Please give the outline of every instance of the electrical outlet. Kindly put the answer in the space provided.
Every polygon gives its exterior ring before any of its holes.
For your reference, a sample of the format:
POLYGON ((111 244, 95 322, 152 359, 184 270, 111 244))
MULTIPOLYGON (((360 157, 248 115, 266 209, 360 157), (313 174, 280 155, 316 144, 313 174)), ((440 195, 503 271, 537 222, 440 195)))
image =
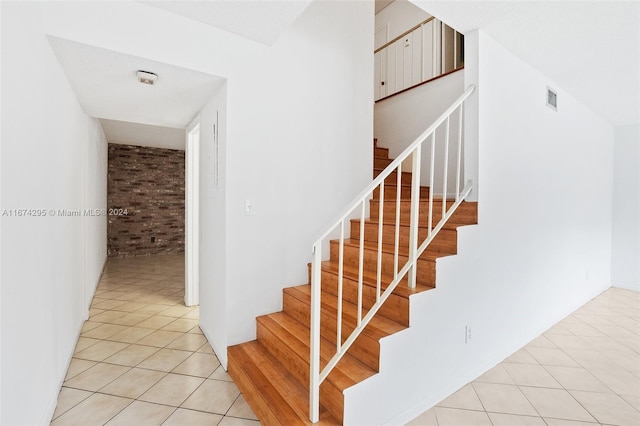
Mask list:
POLYGON ((471 328, 467 325, 465 325, 465 344, 468 344, 470 341, 472 336, 471 332, 471 328))

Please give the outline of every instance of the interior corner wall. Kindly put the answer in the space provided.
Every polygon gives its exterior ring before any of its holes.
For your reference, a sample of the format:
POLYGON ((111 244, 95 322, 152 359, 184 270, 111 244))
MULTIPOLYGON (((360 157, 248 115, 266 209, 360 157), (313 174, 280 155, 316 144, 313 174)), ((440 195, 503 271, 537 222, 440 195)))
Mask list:
POLYGON ((106 139, 98 121, 84 114, 42 30, 41 4, 32 2, 2 2, 1 42, 2 68, 1 191, 2 217, 1 324, 2 346, 1 423, 8 425, 48 424, 56 406, 56 400, 92 297, 106 257, 106 217, 58 216, 58 210, 104 209, 106 205, 106 139))
POLYGON ((613 215, 612 262, 612 286, 640 291, 640 124, 617 127, 615 133, 615 149, 613 215))
POLYGON ((477 35, 478 57, 478 102, 480 115, 478 141, 478 161, 480 185, 478 205, 479 225, 458 228, 458 255, 437 260, 437 289, 411 296, 411 327, 381 341, 381 373, 345 391, 345 424, 401 424, 420 414, 493 366, 610 286, 614 128, 539 72, 481 31, 477 35), (545 106, 547 85, 558 91, 558 112, 545 106), (470 328, 472 338, 465 343, 465 327, 470 328))

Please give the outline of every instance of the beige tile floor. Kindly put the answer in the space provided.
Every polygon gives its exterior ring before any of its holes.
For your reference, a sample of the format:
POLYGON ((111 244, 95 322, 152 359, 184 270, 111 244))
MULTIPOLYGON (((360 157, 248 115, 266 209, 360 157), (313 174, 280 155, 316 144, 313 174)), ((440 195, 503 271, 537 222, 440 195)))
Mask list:
POLYGON ((640 426, 640 293, 621 289, 610 289, 551 328, 501 363, 409 423, 413 426, 454 426, 479 425, 512 426, 525 425, 538 426, 576 426, 611 425, 640 426))
POLYGON ((172 426, 183 425, 256 426, 260 424, 233 382, 223 369, 198 326, 198 307, 184 307, 184 256, 180 255, 109 259, 91 306, 89 320, 85 322, 62 388, 51 424, 56 426, 71 425, 125 425, 129 426, 156 425, 172 426))
MULTIPOLYGON (((248 425, 255 426, 259 424, 234 383, 224 371, 198 326, 198 309, 184 307, 184 256, 157 256, 109 260, 92 304, 89 321, 85 323, 59 397, 52 425, 248 425)), ((640 426, 640 293, 611 288, 557 324, 504 361, 412 421, 409 425, 438 426, 493 425, 498 426, 537 425, 543 426, 618 425, 640 426)))

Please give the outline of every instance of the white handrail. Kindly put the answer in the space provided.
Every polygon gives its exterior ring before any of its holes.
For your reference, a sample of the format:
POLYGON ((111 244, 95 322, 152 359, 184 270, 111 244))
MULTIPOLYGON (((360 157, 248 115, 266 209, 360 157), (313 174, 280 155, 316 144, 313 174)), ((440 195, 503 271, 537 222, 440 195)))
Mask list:
POLYGON ((463 190, 459 189, 462 163, 460 152, 462 136, 462 105, 475 89, 472 84, 442 115, 421 134, 364 189, 313 245, 311 288, 310 369, 310 420, 314 423, 319 421, 320 385, 360 334, 407 273, 409 273, 409 287, 415 288, 417 279, 417 261, 430 243, 471 191, 471 183, 467 182, 463 190), (324 368, 320 371, 320 326, 321 312, 322 244, 338 227, 340 231, 338 266, 338 303, 336 351, 324 368), (344 342, 342 342, 342 304, 343 292, 345 223, 359 207, 360 213, 357 290, 357 325, 344 342), (379 188, 379 198, 377 255, 376 300, 364 317, 362 317, 363 307, 365 204, 371 197, 376 188, 379 188), (393 172, 397 172, 394 241, 394 269, 393 278, 383 293, 381 279, 385 181, 393 172), (408 262, 400 268, 398 257, 399 247, 400 207, 402 187, 402 163, 412 155, 412 172, 408 262), (427 236, 423 242, 419 242, 419 236, 421 147, 428 139, 431 143, 429 206, 427 223, 428 229, 427 236), (435 158, 436 130, 446 121, 443 171, 442 216, 436 225, 432 227, 435 158), (447 209, 447 189, 448 155, 450 136, 450 116, 459 108, 458 144, 455 197, 453 204, 447 209))

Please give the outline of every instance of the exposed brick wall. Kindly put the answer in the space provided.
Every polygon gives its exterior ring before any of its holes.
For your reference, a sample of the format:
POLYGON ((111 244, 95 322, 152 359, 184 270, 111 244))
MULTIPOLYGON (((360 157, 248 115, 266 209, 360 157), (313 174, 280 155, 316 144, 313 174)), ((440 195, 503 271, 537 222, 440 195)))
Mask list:
POLYGON ((185 204, 185 151, 125 145, 109 144, 108 153, 108 193, 107 197, 108 221, 108 257, 136 256, 152 254, 184 252, 185 204), (126 215, 117 214, 119 209, 126 209, 126 215))

